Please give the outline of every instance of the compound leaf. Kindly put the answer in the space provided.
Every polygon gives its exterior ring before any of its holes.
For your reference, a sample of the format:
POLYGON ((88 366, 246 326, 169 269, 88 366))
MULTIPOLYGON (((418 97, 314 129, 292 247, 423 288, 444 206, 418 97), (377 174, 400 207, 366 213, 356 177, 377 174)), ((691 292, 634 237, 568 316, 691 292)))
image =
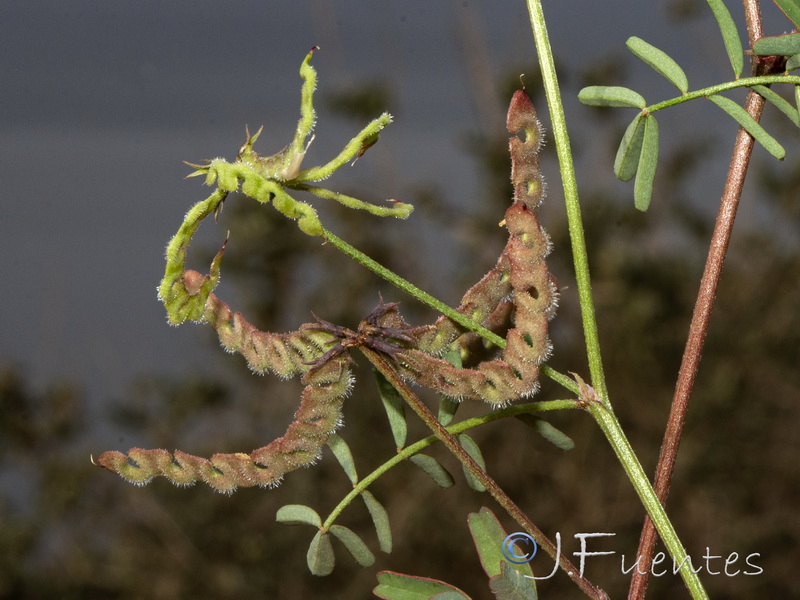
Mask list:
POLYGON ((371 566, 375 561, 374 555, 357 534, 347 527, 335 524, 330 527, 330 533, 340 540, 359 565, 363 567, 371 566))
POLYGON ((743 68, 743 50, 740 37, 732 17, 730 13, 722 0, 707 0, 710 7, 718 23, 726 50, 736 78, 740 78, 743 68))
POLYGON ((370 514, 375 527, 381 551, 385 553, 391 553, 393 544, 392 535, 388 514, 384 507, 374 496, 371 492, 365 490, 360 494, 370 514))
POLYGON ((785 149, 769 134, 753 118, 747 111, 735 102, 725 97, 717 95, 709 96, 709 99, 731 116, 757 141, 769 152, 778 159, 781 160, 785 157, 785 149))
POLYGON ((688 80, 684 71, 673 59, 661 50, 655 47, 638 37, 632 36, 627 40, 626 45, 633 54, 673 84, 684 94, 688 91, 688 80))
POLYGON ((645 99, 638 93, 628 88, 617 86, 590 86, 582 89, 577 96, 579 100, 582 104, 590 106, 621 107, 627 107, 644 108, 646 105, 645 99))

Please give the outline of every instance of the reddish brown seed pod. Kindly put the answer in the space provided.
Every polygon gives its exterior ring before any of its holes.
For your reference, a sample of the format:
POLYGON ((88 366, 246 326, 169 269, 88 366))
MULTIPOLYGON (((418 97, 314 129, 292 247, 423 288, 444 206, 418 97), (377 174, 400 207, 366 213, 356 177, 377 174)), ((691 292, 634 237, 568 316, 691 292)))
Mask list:
MULTIPOLYGON (((533 394, 538 388, 539 365, 549 357, 552 348, 548 335, 548 323, 554 314, 558 298, 556 281, 549 271, 545 261, 551 250, 550 238, 539 223, 537 210, 544 196, 545 186, 539 166, 539 152, 543 143, 543 130, 531 101, 523 90, 518 90, 512 98, 507 117, 508 132, 512 134, 509 145, 512 162, 511 180, 514 185, 514 197, 502 223, 507 227, 509 239, 495 267, 467 292, 457 310, 491 329, 498 310, 509 299, 513 306, 511 323, 505 332, 506 347, 498 359, 481 362, 472 368, 457 368, 437 356, 460 332, 458 325, 443 316, 432 326, 420 330, 418 347, 399 354, 406 377, 452 397, 481 399, 494 405, 500 405, 533 394)), ((463 351, 474 334, 463 334, 458 341, 463 351)))

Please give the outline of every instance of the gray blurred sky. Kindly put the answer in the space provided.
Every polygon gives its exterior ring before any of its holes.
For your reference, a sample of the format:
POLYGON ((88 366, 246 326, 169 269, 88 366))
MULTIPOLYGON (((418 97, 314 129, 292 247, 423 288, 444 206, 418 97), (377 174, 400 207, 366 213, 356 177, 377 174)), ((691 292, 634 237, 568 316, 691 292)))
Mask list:
MULTIPOLYGON (((95 400, 122 393, 133 377, 144 372, 171 373, 203 368, 204 352, 212 352, 196 327, 169 328, 155 291, 163 270, 163 248, 189 206, 207 194, 198 180, 183 181, 188 169, 181 161, 235 155, 244 138, 244 126, 266 125, 259 149, 276 152, 291 139, 298 113, 300 62, 312 44, 323 48, 314 58, 321 94, 373 79, 389 78, 397 120, 355 169, 346 169, 331 182, 333 189, 362 185, 373 198, 399 198, 420 183, 439 181, 449 200, 476 195, 474 165, 459 140, 467 131, 502 131, 504 115, 490 102, 482 109, 481 92, 493 99, 493 82, 482 79, 480 60, 491 72, 533 62, 534 50, 524 2, 334 1, 123 2, 72 0, 68 2, 5 2, 0 9, 0 254, 3 308, 0 364, 15 362, 40 386, 61 377, 81 383, 95 400)), ((636 34, 673 55, 686 69, 693 88, 712 83, 705 71, 728 73, 721 43, 710 27, 710 11, 700 2, 704 17, 685 24, 667 20, 663 2, 575 0, 544 3, 557 59, 574 68, 612 52, 625 59, 632 80, 658 100, 675 94, 625 53, 624 41, 636 34)), ((319 164, 338 150, 357 130, 353 123, 329 118, 323 110, 307 165, 319 164)), ((584 180, 597 168, 612 171, 607 153, 591 160, 591 138, 584 138, 584 180)), ((566 88, 568 116, 584 124, 592 111, 575 102, 578 81, 566 88)), ((669 135, 674 141, 688 128, 675 118, 669 135)), ((550 186, 557 196, 558 183, 551 175, 550 186)), ((730 4, 738 21, 741 6, 730 4)))

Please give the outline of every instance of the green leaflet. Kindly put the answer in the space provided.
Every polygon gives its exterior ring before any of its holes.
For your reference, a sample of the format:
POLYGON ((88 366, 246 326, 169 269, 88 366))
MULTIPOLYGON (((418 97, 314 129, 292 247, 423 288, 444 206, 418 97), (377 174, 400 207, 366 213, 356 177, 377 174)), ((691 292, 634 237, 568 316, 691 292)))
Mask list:
POLYGON ((332 525, 329 532, 336 537, 342 543, 358 564, 364 567, 371 566, 375 561, 374 555, 368 548, 357 534, 350 529, 340 525, 332 525))
POLYGON ((304 524, 316 527, 322 527, 322 522, 318 513, 310 507, 303 505, 285 505, 278 510, 276 514, 276 521, 285 524, 304 524))
POLYGON ((749 134, 777 159, 782 160, 785 156, 785 149, 755 121, 751 115, 743 108, 735 102, 723 96, 717 95, 713 95, 708 98, 715 104, 736 120, 749 134))
POLYGON ((741 76, 744 64, 743 57, 743 50, 740 38, 736 26, 730 13, 722 0, 707 0, 717 22, 721 32, 728 57, 734 72, 734 76, 738 79, 741 76))
MULTIPOLYGON (((479 446, 469 435, 463 433, 458 436, 458 441, 464 449, 476 462, 485 472, 486 469, 485 461, 479 446)), ((469 470, 462 466, 466 480, 469 486, 476 491, 481 492, 487 491, 485 486, 477 480, 469 470)))
POLYGON ((640 210, 647 210, 652 194, 653 183, 657 166, 659 137, 657 121, 652 114, 639 113, 629 125, 622 139, 615 158, 614 171, 618 178, 623 181, 628 181, 636 174, 636 180, 634 186, 635 207, 640 210))
POLYGON ((547 421, 541 418, 528 413, 528 414, 517 415, 516 418, 523 423, 536 431, 546 440, 561 450, 568 451, 574 449, 575 443, 571 438, 547 421))
POLYGON ((582 89, 578 95, 578 99, 582 104, 590 106, 619 107, 645 108, 646 104, 644 97, 629 88, 617 86, 590 86, 582 89))
POLYGON ((440 395, 439 402, 439 409, 437 417, 442 424, 446 426, 451 423, 460 404, 457 400, 448 397, 444 395, 440 395))
POLYGON ((385 409, 395 443, 398 450, 405 446, 407 434, 407 424, 404 411, 404 403, 398 392, 389 383, 382 374, 375 370, 373 370, 380 398, 385 409))
POLYGON ((644 119, 644 133, 634 189, 634 195, 635 207, 641 211, 646 211, 650 203, 658 160, 659 148, 659 133, 657 120, 651 114, 644 119))
POLYGON ((443 488, 448 488, 453 486, 455 482, 451 474, 433 457, 420 453, 411 456, 409 460, 425 472, 429 476, 433 479, 436 484, 443 488))
POLYGON ((332 434, 327 440, 327 444, 340 464, 353 485, 357 484, 358 480, 355 464, 351 450, 345 440, 336 434, 332 434))
POLYGON ((328 533, 320 530, 316 533, 309 546, 307 553, 307 565, 312 574, 319 576, 326 576, 332 573, 335 563, 335 558, 331 542, 328 533))
POLYGON ((626 44, 630 51, 641 60, 673 84, 684 94, 688 91, 688 80, 683 70, 674 60, 661 50, 651 45, 640 38, 633 36, 627 40, 626 44))
POLYGON ((795 103, 795 107, 797 107, 799 112, 800 112, 800 85, 795 85, 794 88, 795 103))
POLYGON ((791 20, 796 27, 800 27, 800 2, 797 0, 774 0, 775 3, 781 10, 785 14, 787 18, 791 20))
POLYGON ((468 596, 456 587, 441 581, 422 577, 416 577, 388 571, 383 571, 377 574, 378 584, 372 591, 379 598, 386 600, 429 600, 433 598, 440 600, 471 600, 468 596))
POLYGON ((628 181, 635 175, 638 168, 642 145, 644 137, 643 114, 639 112, 626 129, 622 139, 615 158, 614 169, 615 174, 621 181, 628 181))
POLYGON ((501 573, 500 565, 504 560, 501 549, 503 541, 507 535, 493 512, 486 507, 482 507, 479 513, 469 513, 468 518, 468 525, 475 545, 479 555, 482 568, 489 577, 493 577, 501 573))
POLYGON ((538 600, 538 594, 533 579, 525 577, 522 573, 511 567, 509 563, 503 563, 501 574, 491 579, 490 584, 490 589, 498 599, 507 600, 538 600))
POLYGON ((507 534, 493 512, 484 506, 478 513, 471 513, 468 517, 468 525, 484 571, 490 578, 490 588, 499 600, 536 600, 537 594, 532 570, 529 563, 511 564, 504 558, 502 549, 507 534))
POLYGON ((391 553, 393 544, 391 528, 387 511, 371 492, 365 490, 360 494, 369 512, 375 527, 381 551, 385 553, 391 553))
POLYGON ((754 44, 753 51, 757 56, 790 56, 800 53, 800 34, 794 33, 770 37, 762 37, 754 44))
POLYGON ((796 126, 800 126, 800 115, 798 115, 798 110, 791 104, 771 89, 764 86, 754 86, 751 88, 772 104, 787 116, 796 126))

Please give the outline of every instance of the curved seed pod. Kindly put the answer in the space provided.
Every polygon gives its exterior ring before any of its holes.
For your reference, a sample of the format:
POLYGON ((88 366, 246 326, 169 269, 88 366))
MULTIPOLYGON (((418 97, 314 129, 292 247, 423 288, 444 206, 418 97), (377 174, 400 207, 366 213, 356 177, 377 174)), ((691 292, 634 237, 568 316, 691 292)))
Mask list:
POLYGON ((280 483, 285 473, 316 462, 324 445, 333 431, 341 424, 341 407, 352 383, 347 356, 342 356, 329 361, 302 380, 307 384, 303 392, 301 404, 285 435, 250 453, 215 454, 208 459, 177 451, 172 454, 165 450, 148 450, 133 448, 126 455, 119 452, 104 452, 98 459, 97 464, 118 474, 132 483, 144 485, 157 476, 163 476, 177 485, 191 485, 199 480, 224 493, 231 493, 238 487, 274 487, 280 483))
MULTIPOLYGON (((234 312, 212 292, 206 300, 202 321, 209 323, 217 332, 222 346, 227 352, 237 352, 245 358, 251 370, 257 373, 272 372, 282 378, 286 378, 310 371, 311 365, 325 353, 327 345, 331 344, 335 338, 332 334, 319 329, 318 324, 307 323, 295 331, 281 334, 261 331, 247 321, 241 313, 234 312)), ((189 288, 201 281, 203 276, 192 270, 185 272, 184 280, 189 288)))
MULTIPOLYGON (((443 350, 459 332, 458 326, 443 316, 430 328, 419 328, 417 348, 397 353, 406 376, 420 384, 456 398, 477 398, 498 406, 536 392, 540 364, 549 357, 552 348, 548 335, 548 321, 554 316, 558 297, 556 281, 548 271, 545 259, 551 250, 550 240, 540 224, 536 212, 544 196, 545 186, 539 167, 538 153, 542 144, 543 132, 530 99, 523 91, 517 91, 512 99, 507 120, 509 133, 523 132, 523 137, 512 136, 510 140, 514 201, 506 212, 504 221, 509 233, 509 240, 495 267, 466 293, 458 310, 490 329, 497 329, 510 316, 511 323, 506 335, 507 344, 500 359, 481 362, 474 368, 459 369, 435 355, 443 350)), ((465 334, 457 342, 464 352, 475 334, 465 334)))
MULTIPOLYGON (((314 463, 319 457, 322 447, 341 422, 341 407, 352 383, 348 355, 333 356, 317 367, 310 366, 326 353, 326 347, 336 339, 334 335, 319 328, 319 324, 305 323, 297 331, 281 334, 260 331, 239 313, 235 313, 211 291, 218 280, 223 248, 212 261, 211 274, 206 276, 192 270, 185 271, 181 277, 162 287, 162 297, 174 323, 190 318, 208 323, 217 331, 221 344, 227 351, 240 353, 253 371, 260 373, 271 371, 283 378, 302 374, 302 381, 306 386, 302 394, 301 404, 284 436, 250 453, 215 454, 209 460, 178 451, 131 449, 127 456, 119 452, 106 452, 99 457, 98 464, 118 474, 132 483, 144 485, 157 476, 164 476, 177 485, 190 485, 200 480, 221 492, 230 493, 238 487, 278 485, 285 473, 314 463), (198 313, 197 306, 202 306, 202 312, 198 313)), ((177 244, 174 249, 172 267, 184 265, 186 245, 177 244)), ((212 209, 210 204, 202 212, 208 215, 212 209)))
MULTIPOLYGON (((177 485, 190 485, 200 479, 220 492, 230 493, 238 487, 278 485, 285 473, 314 463, 319 457, 322 447, 341 422, 341 407, 352 383, 348 355, 335 356, 314 369, 311 364, 325 354, 327 346, 336 338, 330 333, 320 329, 318 324, 305 324, 295 331, 281 334, 260 331, 239 313, 235 313, 213 293, 208 292, 199 320, 209 323, 218 333, 222 345, 227 351, 240 353, 254 372, 270 371, 284 378, 300 374, 305 386, 300 406, 285 435, 251 453, 214 454, 209 460, 178 451, 131 449, 127 455, 117 452, 106 452, 99 457, 98 464, 137 484, 147 484, 153 477, 164 476, 177 485)), ((212 275, 207 277, 189 269, 170 289, 175 298, 201 299, 209 282, 215 280, 214 271, 218 271, 222 250, 212 262, 212 275)))

